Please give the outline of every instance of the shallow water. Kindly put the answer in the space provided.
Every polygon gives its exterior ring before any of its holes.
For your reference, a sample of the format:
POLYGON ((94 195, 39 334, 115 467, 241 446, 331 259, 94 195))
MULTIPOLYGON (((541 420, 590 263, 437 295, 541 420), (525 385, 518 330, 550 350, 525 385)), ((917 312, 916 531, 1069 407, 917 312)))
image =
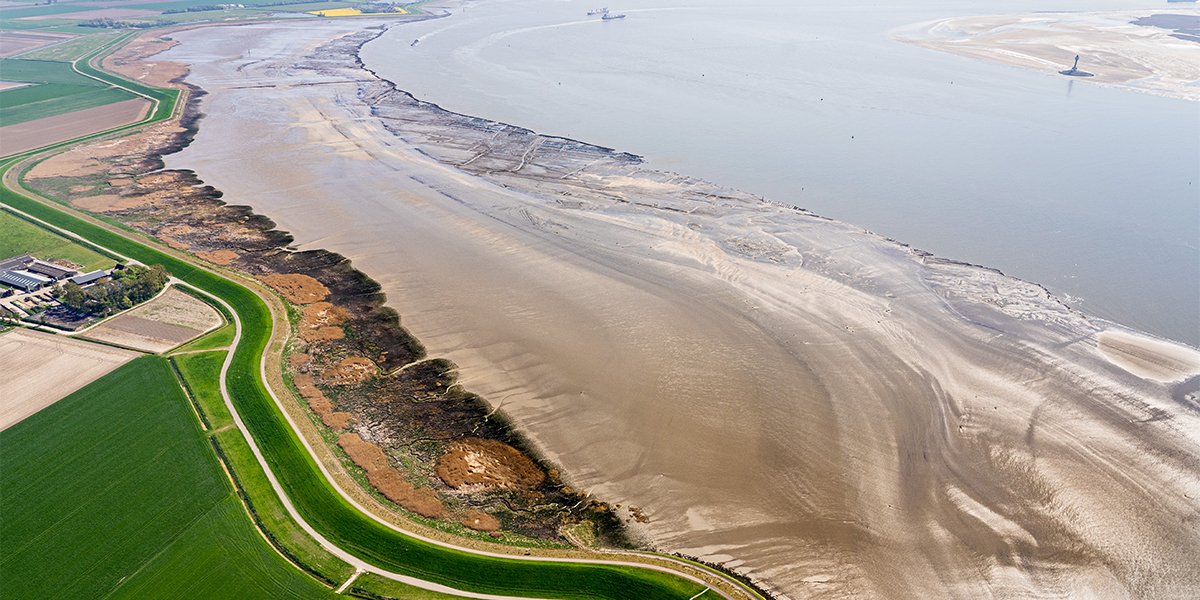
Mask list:
POLYGON ((1113 89, 903 45, 890 40, 892 29, 947 17, 1055 10, 1111 10, 1130 6, 1120 2, 962 2, 908 3, 903 7, 787 0, 768 0, 748 6, 726 0, 700 0, 683 4, 654 0, 610 8, 628 15, 624 21, 604 23, 586 15, 586 2, 511 1, 470 3, 446 19, 398 27, 363 49, 365 64, 403 89, 449 109, 644 155, 651 167, 700 177, 857 225, 938 255, 988 266, 1045 286, 1088 314, 1200 346, 1200 118, 1196 103, 1113 89))

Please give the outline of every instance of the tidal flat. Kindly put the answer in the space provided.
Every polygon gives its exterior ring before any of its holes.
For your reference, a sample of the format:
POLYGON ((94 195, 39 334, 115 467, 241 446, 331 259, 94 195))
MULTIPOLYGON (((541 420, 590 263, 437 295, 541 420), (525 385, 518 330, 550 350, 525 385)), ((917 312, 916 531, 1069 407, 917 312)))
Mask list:
POLYGON ((391 305, 432 355, 458 364, 462 383, 511 416, 573 485, 613 504, 639 506, 649 521, 628 526, 651 545, 735 567, 784 597, 1187 597, 1200 588, 1200 405, 1194 392, 1200 357, 1196 350, 1070 310, 1041 287, 989 269, 939 258, 855 227, 681 174, 643 170, 637 156, 440 109, 415 99, 361 67, 356 51, 388 22, 313 20, 173 32, 180 45, 155 58, 190 63, 188 82, 206 90, 199 132, 188 149, 166 158, 168 168, 192 170, 233 204, 248 204, 293 234, 299 247, 337 251, 382 284, 391 305))

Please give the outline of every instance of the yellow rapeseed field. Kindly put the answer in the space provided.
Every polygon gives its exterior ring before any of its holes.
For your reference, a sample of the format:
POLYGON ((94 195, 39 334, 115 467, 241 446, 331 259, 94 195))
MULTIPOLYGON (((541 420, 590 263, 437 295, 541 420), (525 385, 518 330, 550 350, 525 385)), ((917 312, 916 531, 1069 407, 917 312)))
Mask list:
POLYGON ((365 13, 355 8, 340 8, 320 11, 311 11, 307 14, 328 17, 361 16, 370 16, 393 15, 407 14, 407 11, 400 9, 388 12, 381 12, 365 13))

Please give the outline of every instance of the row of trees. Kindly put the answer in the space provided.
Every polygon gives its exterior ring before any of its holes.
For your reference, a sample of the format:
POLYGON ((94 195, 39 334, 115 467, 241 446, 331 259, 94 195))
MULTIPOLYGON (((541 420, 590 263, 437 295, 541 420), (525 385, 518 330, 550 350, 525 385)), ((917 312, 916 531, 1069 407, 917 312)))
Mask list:
POLYGON ((132 266, 122 270, 115 271, 111 280, 99 282, 85 289, 78 285, 69 281, 63 285, 59 300, 65 305, 73 309, 93 315, 106 316, 132 307, 155 296, 168 282, 169 277, 164 267, 159 264, 148 267, 132 266))

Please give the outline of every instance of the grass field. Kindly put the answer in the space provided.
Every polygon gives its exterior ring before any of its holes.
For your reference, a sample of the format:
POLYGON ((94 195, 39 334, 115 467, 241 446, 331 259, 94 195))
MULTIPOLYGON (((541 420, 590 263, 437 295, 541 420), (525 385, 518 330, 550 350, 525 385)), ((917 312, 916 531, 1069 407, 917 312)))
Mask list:
POLYGON ((254 597, 333 598, 332 592, 288 565, 255 532, 233 493, 165 359, 145 356, 126 365, 0 434, 0 517, 4 530, 4 542, 0 549, 0 576, 6 597, 39 598, 239 598, 254 597))
POLYGON ((85 271, 100 269, 108 269, 115 265, 116 261, 0 209, 0 259, 28 253, 43 259, 61 259, 82 265, 85 271))
POLYGON ((226 348, 232 343, 235 332, 234 324, 230 323, 211 332, 176 349, 173 353, 207 350, 226 348))
POLYGON ((224 401, 220 393, 219 378, 221 368, 227 354, 224 350, 200 353, 176 355, 171 359, 187 384, 211 428, 218 429, 233 424, 232 419, 224 405, 224 401))
POLYGON ((64 62, 71 62, 98 50, 114 41, 121 34, 117 33, 100 33, 82 37, 74 40, 44 48, 23 55, 19 58, 26 60, 34 60, 64 62))
POLYGON ((0 80, 26 82, 40 84, 0 92, 0 127, 11 125, 132 99, 137 96, 74 72, 69 63, 12 59, 0 59, 0 80))

